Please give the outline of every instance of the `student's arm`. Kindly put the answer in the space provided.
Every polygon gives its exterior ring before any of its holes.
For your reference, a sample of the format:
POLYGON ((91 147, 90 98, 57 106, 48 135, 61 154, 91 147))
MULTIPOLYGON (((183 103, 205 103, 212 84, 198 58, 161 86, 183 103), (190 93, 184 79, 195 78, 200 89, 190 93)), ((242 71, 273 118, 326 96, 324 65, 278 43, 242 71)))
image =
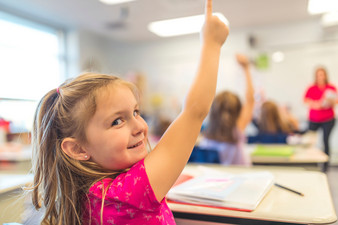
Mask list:
POLYGON ((236 55, 237 60, 242 67, 243 68, 246 80, 246 92, 244 104, 242 106, 241 112, 237 122, 237 127, 242 133, 246 129, 247 125, 251 122, 253 113, 254 105, 254 91, 250 70, 249 61, 247 57, 243 55, 239 54, 236 55))
POLYGON ((220 54, 221 48, 227 37, 228 33, 228 27, 216 17, 212 15, 212 0, 206 0, 205 19, 206 20, 201 34, 201 49, 200 58, 195 79, 191 86, 186 98, 182 111, 176 119, 167 130, 155 148, 145 159, 145 166, 149 179, 151 185, 158 200, 161 201, 170 189, 182 171, 188 160, 200 131, 202 123, 208 113, 215 94, 220 54))

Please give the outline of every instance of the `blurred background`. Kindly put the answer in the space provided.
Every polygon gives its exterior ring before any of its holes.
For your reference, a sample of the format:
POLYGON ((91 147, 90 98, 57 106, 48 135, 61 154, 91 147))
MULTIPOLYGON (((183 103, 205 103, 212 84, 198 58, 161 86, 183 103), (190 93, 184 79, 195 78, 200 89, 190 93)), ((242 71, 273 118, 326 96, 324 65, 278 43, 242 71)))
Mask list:
MULTIPOLYGON (((49 90, 56 87, 66 79, 85 71, 115 74, 137 83, 143 94, 142 108, 144 116, 153 127, 160 120, 170 120, 177 115, 188 86, 195 72, 199 48, 199 33, 171 36, 158 36, 149 29, 152 22, 204 14, 204 0, 140 0, 112 3, 96 0, 0 0, 0 56, 1 60, 0 87, 0 118, 10 123, 8 132, 15 133, 30 130, 33 114, 37 101, 49 90)), ((319 1, 319 5, 307 0, 214 0, 214 12, 223 14, 229 23, 230 35, 222 51, 219 73, 218 90, 228 89, 243 97, 245 87, 243 77, 238 75, 239 71, 234 55, 239 52, 248 55, 255 67, 253 78, 256 100, 269 99, 287 107, 300 122, 301 126, 306 127, 307 109, 303 102, 303 97, 306 87, 313 83, 315 66, 324 65, 327 69, 331 83, 338 85, 338 22, 334 20, 336 14, 327 11, 334 11, 336 6, 324 6, 325 1, 319 1)), ((338 151, 337 125, 331 137, 332 161, 337 161, 338 151)), ((167 31, 171 30, 161 25, 167 31)))

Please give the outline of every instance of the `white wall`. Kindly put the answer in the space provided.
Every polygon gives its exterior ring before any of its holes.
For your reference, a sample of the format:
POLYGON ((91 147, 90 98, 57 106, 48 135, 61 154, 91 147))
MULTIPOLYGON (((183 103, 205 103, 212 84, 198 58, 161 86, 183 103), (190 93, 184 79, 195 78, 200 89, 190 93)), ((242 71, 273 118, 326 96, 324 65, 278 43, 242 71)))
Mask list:
MULTIPOLYGON (((267 70, 254 72, 254 80, 256 89, 263 88, 267 98, 272 99, 282 104, 288 104, 297 118, 301 121, 306 121, 307 110, 302 101, 303 95, 306 88, 313 80, 314 68, 318 65, 326 65, 331 82, 338 86, 338 36, 336 31, 323 30, 317 20, 300 23, 286 24, 270 27, 261 27, 236 30, 230 30, 230 34, 226 43, 222 50, 221 60, 219 72, 219 80, 217 90, 229 89, 242 96, 245 86, 239 69, 234 59, 234 53, 239 52, 247 54, 251 57, 255 57, 263 52, 271 56, 274 51, 282 51, 285 55, 285 61, 278 63, 270 61, 270 66, 267 70), (248 39, 249 34, 256 38, 256 47, 249 46, 248 39)), ((95 37, 90 35, 80 38, 80 51, 84 52, 87 57, 92 57, 99 63, 101 72, 116 73, 124 75, 132 71, 141 72, 147 76, 148 86, 147 96, 150 102, 154 95, 163 99, 162 107, 166 108, 162 111, 169 115, 176 115, 187 90, 196 70, 199 53, 199 35, 193 35, 177 38, 164 39, 159 41, 150 43, 128 44, 99 39, 95 42, 95 37)), ((331 140, 334 151, 338 153, 338 125, 336 125, 331 140)), ((82 61, 86 60, 83 56, 82 61)))

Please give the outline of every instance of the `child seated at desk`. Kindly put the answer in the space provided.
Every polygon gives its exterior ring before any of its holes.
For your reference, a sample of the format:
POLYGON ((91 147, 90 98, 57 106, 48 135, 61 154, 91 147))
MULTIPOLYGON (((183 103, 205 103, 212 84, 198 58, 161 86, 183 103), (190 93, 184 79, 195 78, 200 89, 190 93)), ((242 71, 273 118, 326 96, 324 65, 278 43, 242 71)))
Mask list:
POLYGON ((246 140, 245 139, 244 131, 251 120, 254 106, 254 94, 250 70, 249 61, 246 56, 238 54, 236 57, 238 62, 241 66, 243 68, 246 80, 246 98, 242 105, 238 96, 231 92, 227 91, 223 91, 216 96, 210 110, 208 123, 205 129, 202 133, 203 137, 199 143, 198 147, 208 150, 217 150, 219 154, 219 160, 221 164, 226 165, 235 164, 246 165, 250 165, 251 161, 248 154, 245 153, 243 145, 246 140))
POLYGON ((257 127, 258 131, 257 135, 248 137, 248 143, 263 143, 267 144, 269 143, 286 144, 288 136, 295 133, 298 133, 298 127, 297 123, 293 120, 287 119, 291 117, 283 116, 282 112, 275 102, 271 101, 266 101, 262 104, 261 109, 260 116, 258 120, 253 120, 253 124, 257 127))

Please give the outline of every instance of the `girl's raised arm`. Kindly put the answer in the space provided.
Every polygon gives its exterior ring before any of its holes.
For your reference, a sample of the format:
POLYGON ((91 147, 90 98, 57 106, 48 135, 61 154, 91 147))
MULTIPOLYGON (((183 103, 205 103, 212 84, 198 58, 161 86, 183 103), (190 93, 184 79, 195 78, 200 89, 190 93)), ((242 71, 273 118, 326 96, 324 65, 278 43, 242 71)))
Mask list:
POLYGON ((145 159, 145 165, 149 180, 152 187, 158 200, 161 201, 170 189, 182 171, 188 160, 200 131, 202 123, 208 113, 215 94, 220 54, 221 48, 227 37, 229 32, 227 26, 216 17, 212 15, 212 0, 206 0, 205 13, 205 22, 201 34, 201 49, 200 58, 195 79, 191 86, 186 98, 182 111, 176 119, 167 130, 155 148, 145 159))
POLYGON ((251 121, 252 119, 255 101, 254 100, 254 90, 252 82, 251 74, 250 69, 250 64, 249 60, 245 55, 237 54, 236 57, 238 62, 242 67, 243 68, 246 82, 246 89, 245 100, 243 104, 241 112, 237 122, 237 126, 240 131, 244 132, 247 126, 251 121))

